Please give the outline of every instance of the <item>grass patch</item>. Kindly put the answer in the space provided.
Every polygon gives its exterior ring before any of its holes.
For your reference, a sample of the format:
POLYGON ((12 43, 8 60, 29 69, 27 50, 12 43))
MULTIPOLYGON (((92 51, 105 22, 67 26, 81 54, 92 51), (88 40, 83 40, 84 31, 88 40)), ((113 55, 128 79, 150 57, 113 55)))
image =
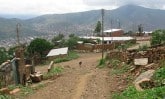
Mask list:
POLYGON ((55 67, 54 67, 50 70, 51 71, 43 75, 44 80, 45 79, 48 79, 56 75, 59 75, 61 72, 62 74, 63 68, 59 66, 55 67))
POLYGON ((163 87, 158 87, 150 89, 149 89, 142 91, 138 91, 134 88, 136 87, 131 86, 129 87, 124 91, 121 93, 115 93, 112 97, 112 99, 164 99, 165 97, 165 86, 163 87))
POLYGON ((156 71, 153 76, 153 79, 156 84, 156 86, 163 86, 165 83, 165 67, 163 67, 157 70, 156 71))
POLYGON ((1 96, 3 97, 4 96, 9 98, 1 98, 1 97, 0 95, 0 99, 15 99, 17 97, 21 98, 28 95, 28 94, 32 94, 34 91, 31 87, 27 86, 19 85, 15 86, 17 85, 9 85, 8 88, 10 90, 14 90, 14 89, 18 88, 22 91, 18 92, 18 95, 14 96, 6 95, 1 96))
POLYGON ((2 94, 0 92, 0 99, 14 99, 14 98, 8 95, 2 94))
POLYGON ((73 51, 70 51, 68 54, 68 56, 61 58, 56 58, 54 61, 54 63, 58 63, 68 61, 75 59, 79 57, 78 53, 73 51))
POLYGON ((148 45, 146 44, 144 45, 139 46, 138 50, 140 51, 144 51, 148 49, 148 45))
POLYGON ((29 94, 32 94, 34 91, 31 87, 19 85, 19 87, 21 90, 20 94, 21 96, 25 96, 29 94))
POLYGON ((106 59, 104 58, 99 60, 99 64, 96 66, 99 68, 104 68, 106 65, 106 59))
POLYGON ((129 71, 131 68, 131 66, 122 62, 121 62, 118 60, 113 59, 109 61, 109 62, 111 69, 112 67, 111 74, 119 75, 117 74, 122 74, 129 71))

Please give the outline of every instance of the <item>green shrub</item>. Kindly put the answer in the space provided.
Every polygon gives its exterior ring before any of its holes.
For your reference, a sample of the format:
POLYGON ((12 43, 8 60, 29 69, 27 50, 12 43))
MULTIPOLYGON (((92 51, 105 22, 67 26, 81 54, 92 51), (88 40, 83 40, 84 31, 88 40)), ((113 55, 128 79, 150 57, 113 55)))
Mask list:
POLYGON ((151 45, 164 44, 165 44, 165 30, 160 30, 162 29, 158 30, 157 30, 152 33, 151 44, 151 45))
POLYGON ((163 68, 158 69, 154 74, 153 78, 156 83, 156 85, 160 86, 165 83, 165 67, 161 67, 163 68))

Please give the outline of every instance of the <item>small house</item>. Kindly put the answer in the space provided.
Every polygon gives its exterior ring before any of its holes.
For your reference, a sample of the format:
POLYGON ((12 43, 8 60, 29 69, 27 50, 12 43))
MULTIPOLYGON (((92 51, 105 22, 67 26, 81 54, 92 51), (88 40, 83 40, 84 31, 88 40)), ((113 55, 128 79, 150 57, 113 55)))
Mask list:
POLYGON ((50 51, 47 55, 48 58, 51 59, 59 57, 63 57, 67 55, 68 53, 68 47, 64 47, 66 48, 62 48, 54 49, 50 50, 50 51))
POLYGON ((108 29, 110 30, 105 30, 104 32, 104 36, 109 37, 118 37, 123 36, 124 32, 122 29, 108 29))

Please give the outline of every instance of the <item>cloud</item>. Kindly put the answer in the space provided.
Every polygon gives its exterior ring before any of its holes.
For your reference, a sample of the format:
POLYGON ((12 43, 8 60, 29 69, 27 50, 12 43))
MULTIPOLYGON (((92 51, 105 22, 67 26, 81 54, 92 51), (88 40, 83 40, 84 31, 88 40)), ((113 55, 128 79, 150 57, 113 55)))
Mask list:
POLYGON ((57 13, 63 13, 74 12, 83 11, 88 9, 88 6, 84 4, 85 3, 81 0, 58 0, 60 1, 54 0, 0 0, 0 13, 5 13, 16 14, 20 13, 18 14, 40 14, 57 13))
POLYGON ((125 5, 130 4, 138 5, 151 8, 160 9, 164 9, 165 4, 165 0, 83 0, 85 4, 87 4, 89 6, 109 6, 111 9, 111 6, 121 6, 125 5))
POLYGON ((163 9, 165 9, 165 0, 57 0, 59 1, 55 0, 0 0, 0 14, 38 14, 38 15, 42 14, 46 14, 63 13, 78 12, 83 11, 99 9, 103 8, 106 9, 114 9, 120 6, 128 4, 132 4, 141 5, 145 7, 163 9))

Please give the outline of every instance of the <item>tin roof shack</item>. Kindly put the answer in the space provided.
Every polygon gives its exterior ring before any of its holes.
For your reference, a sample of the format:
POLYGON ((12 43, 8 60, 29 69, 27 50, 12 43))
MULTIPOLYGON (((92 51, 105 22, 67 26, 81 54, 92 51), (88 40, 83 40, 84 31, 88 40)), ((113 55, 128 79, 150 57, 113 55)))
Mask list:
POLYGON ((122 29, 108 29, 110 30, 105 30, 104 33, 105 36, 108 37, 119 37, 123 36, 124 32, 122 29))
POLYGON ((50 59, 51 60, 58 57, 63 57, 67 55, 68 55, 68 47, 64 47, 66 48, 62 48, 54 49, 50 50, 50 51, 47 56, 49 60, 50 59))

